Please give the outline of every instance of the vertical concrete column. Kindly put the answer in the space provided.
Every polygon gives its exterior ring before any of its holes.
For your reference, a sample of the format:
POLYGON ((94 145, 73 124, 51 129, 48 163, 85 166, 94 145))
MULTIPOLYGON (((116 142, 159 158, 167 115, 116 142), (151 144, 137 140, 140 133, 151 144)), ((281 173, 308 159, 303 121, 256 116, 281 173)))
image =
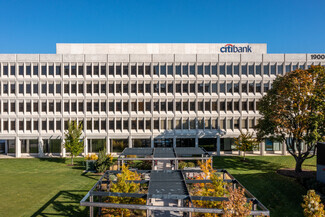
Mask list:
POLYGON ((154 148, 154 137, 152 135, 150 138, 151 144, 151 148, 154 148))
POLYGON ((196 135, 195 140, 195 146, 197 149, 198 145, 198 135, 196 135))
POLYGON ((260 155, 264 156, 265 154, 265 141, 262 141, 260 144, 260 155))
POLYGON ((110 148, 110 140, 108 136, 106 138, 106 153, 109 154, 111 149, 110 148))
POLYGON ((66 155, 65 141, 63 138, 61 145, 61 157, 64 157, 65 159, 66 155))
POLYGON ((217 138, 217 156, 220 156, 221 145, 220 142, 220 135, 218 135, 217 138))
POLYGON ((39 157, 43 157, 44 155, 44 146, 43 141, 41 137, 39 137, 38 140, 38 155, 39 157))
POLYGON ((87 137, 84 137, 84 155, 86 156, 88 153, 88 144, 89 146, 88 141, 87 137))
POLYGON ((26 141, 26 153, 29 153, 30 148, 29 150, 30 143, 30 140, 28 138, 26 141))
POLYGON ((16 158, 20 158, 21 156, 21 142, 18 136, 15 138, 15 147, 16 145, 15 149, 16 147, 15 152, 15 156, 16 158))
POLYGON ((173 147, 176 148, 176 137, 173 137, 173 147))
POLYGON ((287 149, 286 142, 282 142, 282 155, 286 155, 287 153, 287 149))
POLYGON ((132 143, 132 136, 129 136, 128 139, 128 147, 131 148, 132 148, 133 144, 132 143))

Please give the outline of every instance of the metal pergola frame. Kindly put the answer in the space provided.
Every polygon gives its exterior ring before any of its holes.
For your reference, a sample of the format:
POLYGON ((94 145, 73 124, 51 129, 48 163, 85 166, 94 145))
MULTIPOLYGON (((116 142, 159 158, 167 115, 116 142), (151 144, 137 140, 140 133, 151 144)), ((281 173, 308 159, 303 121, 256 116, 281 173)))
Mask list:
POLYGON ((118 158, 118 169, 119 171, 122 163, 122 165, 127 161, 141 160, 146 161, 152 161, 152 170, 154 167, 154 161, 173 161, 175 164, 175 170, 179 169, 178 168, 178 162, 184 160, 197 160, 206 161, 211 159, 211 168, 213 164, 213 159, 211 155, 202 147, 178 147, 174 148, 170 147, 171 148, 125 148, 118 158), (137 157, 126 157, 130 155, 134 155, 137 157))
MULTIPOLYGON (((223 209, 193 207, 193 201, 227 201, 228 197, 211 197, 190 195, 188 184, 201 183, 212 183, 210 179, 204 180, 195 180, 187 179, 192 175, 203 172, 200 170, 163 170, 159 171, 149 170, 133 170, 140 174, 149 175, 149 179, 139 180, 130 180, 130 182, 144 184, 148 184, 148 189, 147 193, 117 193, 109 192, 109 185, 115 180, 110 180, 110 175, 115 175, 121 173, 121 171, 106 171, 104 174, 80 202, 80 205, 90 207, 90 217, 94 217, 94 207, 99 208, 99 215, 101 215, 102 208, 117 208, 143 210, 146 210, 147 216, 151 216, 151 211, 176 211, 183 212, 184 216, 191 216, 191 213, 210 213, 223 214, 223 209), (108 196, 126 197, 141 198, 146 199, 146 205, 142 204, 120 204, 103 202, 103 197, 110 197, 108 196), (177 207, 151 205, 152 199, 173 199, 179 202, 177 207), (102 189, 102 184, 107 184, 107 190, 102 189), (182 186, 181 189, 176 186, 182 186), (165 175, 165 173, 169 173, 169 175, 165 175), (157 182, 156 185, 153 183, 157 182)), ((240 187, 244 189, 248 201, 253 201, 253 205, 250 215, 255 216, 261 215, 270 216, 270 211, 230 174, 225 170, 217 170, 215 171, 222 174, 223 181, 231 184, 233 188, 240 187)))

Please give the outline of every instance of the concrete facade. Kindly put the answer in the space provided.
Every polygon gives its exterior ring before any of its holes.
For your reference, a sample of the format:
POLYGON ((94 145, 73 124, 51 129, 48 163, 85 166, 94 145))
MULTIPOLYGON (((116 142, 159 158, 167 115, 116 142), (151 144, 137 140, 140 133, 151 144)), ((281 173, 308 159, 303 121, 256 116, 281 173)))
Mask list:
MULTIPOLYGON (((274 79, 278 76, 298 68, 307 68, 311 65, 325 64, 324 54, 275 54, 267 54, 266 44, 231 44, 231 47, 250 47, 250 52, 223 52, 226 44, 57 44, 57 54, 0 54, 0 152, 18 157, 28 155, 42 156, 47 155, 66 155, 61 141, 67 120, 77 120, 84 123, 85 154, 98 151, 99 147, 106 146, 108 151, 117 152, 124 147, 159 146, 202 146, 216 153, 236 153, 232 146, 233 138, 239 135, 240 129, 251 131, 260 116, 255 105, 271 86, 274 79)), ((263 155, 267 153, 287 154, 283 144, 275 144, 265 141, 254 153, 263 155)))

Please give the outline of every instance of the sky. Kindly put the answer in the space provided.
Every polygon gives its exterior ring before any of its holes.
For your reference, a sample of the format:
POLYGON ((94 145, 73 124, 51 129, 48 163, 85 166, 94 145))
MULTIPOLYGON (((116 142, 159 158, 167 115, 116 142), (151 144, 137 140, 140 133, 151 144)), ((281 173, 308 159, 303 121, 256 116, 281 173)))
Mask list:
POLYGON ((0 0, 0 53, 56 53, 56 43, 268 43, 268 53, 325 53, 325 0, 223 0, 219 1, 205 0, 122 0, 94 0, 90 1, 76 0, 0 0))

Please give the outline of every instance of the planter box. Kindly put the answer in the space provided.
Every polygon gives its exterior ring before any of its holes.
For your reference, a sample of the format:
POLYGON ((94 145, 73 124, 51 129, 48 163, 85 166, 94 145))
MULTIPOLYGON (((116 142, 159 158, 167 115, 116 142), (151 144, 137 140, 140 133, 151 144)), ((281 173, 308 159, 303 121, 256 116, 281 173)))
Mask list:
POLYGON ((96 160, 86 160, 86 171, 92 171, 92 172, 96 171, 95 166, 96 160))

